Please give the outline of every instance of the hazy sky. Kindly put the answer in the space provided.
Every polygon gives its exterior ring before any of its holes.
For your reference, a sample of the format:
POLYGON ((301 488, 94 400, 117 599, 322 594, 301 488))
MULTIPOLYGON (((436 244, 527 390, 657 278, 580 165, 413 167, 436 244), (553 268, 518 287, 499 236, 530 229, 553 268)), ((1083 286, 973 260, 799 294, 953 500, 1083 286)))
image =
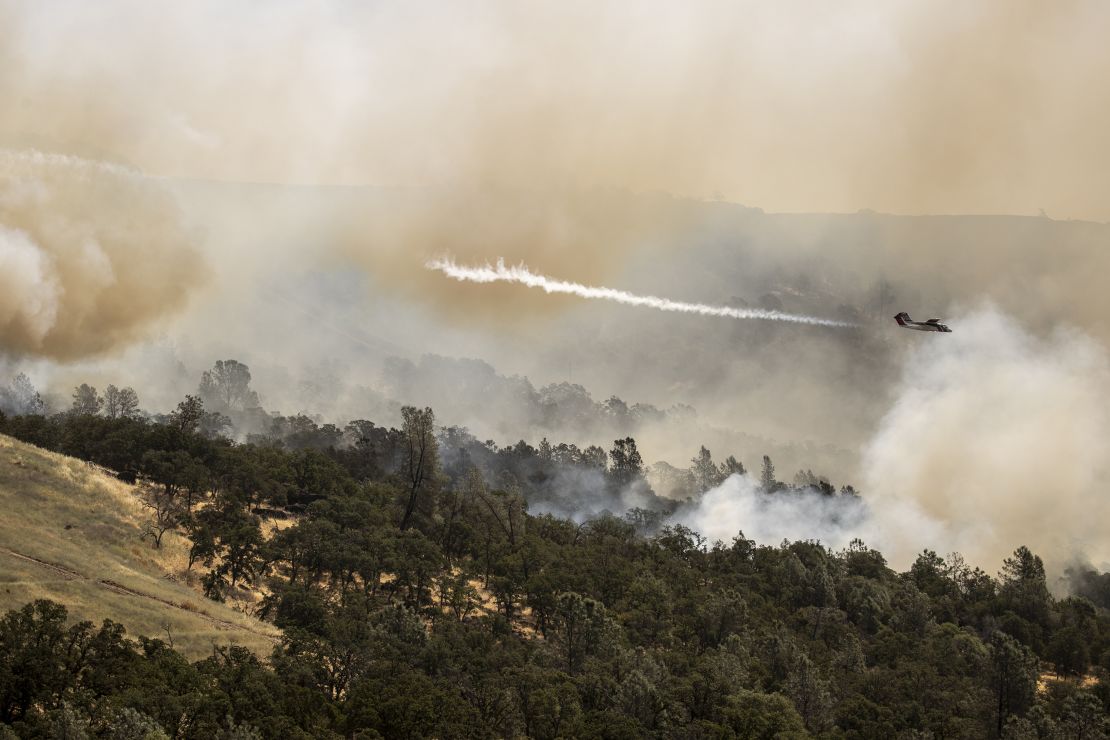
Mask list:
POLYGON ((274 2, 265 4, 106 2, 0 0, 0 146, 41 149, 124 162, 151 174, 250 181, 398 185, 473 183, 544 189, 595 186, 664 191, 694 197, 718 196, 775 211, 853 211, 864 208, 903 213, 1012 213, 1109 220, 1110 48, 1104 42, 1110 6, 1098 0, 1056 2, 924 0, 737 2, 274 2))
POLYGON ((679 243, 702 225, 619 195, 628 192, 725 199, 773 211, 1020 214, 1110 220, 1110 48, 1103 41, 1110 5, 1096 0, 1069 2, 692 2, 291 2, 256 4, 0 0, 0 258, 8 276, 0 278, 0 327, 6 350, 69 359, 118 347, 180 309, 200 285, 287 265, 347 261, 367 269, 380 288, 490 323, 506 315, 497 289, 479 293, 423 273, 425 259, 447 254, 466 260, 523 259, 538 270, 586 283, 610 282, 646 244, 679 243), (280 214, 239 201, 231 213, 210 197, 201 212, 175 212, 169 190, 193 179, 316 185, 371 185, 391 188, 389 202, 345 202, 340 190, 292 199, 280 214), (139 270, 130 257, 141 248, 150 257, 139 270))

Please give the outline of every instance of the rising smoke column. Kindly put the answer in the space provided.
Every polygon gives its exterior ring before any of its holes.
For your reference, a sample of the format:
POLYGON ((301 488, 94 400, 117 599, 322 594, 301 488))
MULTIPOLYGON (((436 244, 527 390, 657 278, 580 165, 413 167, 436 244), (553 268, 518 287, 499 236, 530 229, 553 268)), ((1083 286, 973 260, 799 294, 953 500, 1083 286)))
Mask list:
POLYGON ((626 305, 646 307, 664 311, 741 319, 754 319, 780 321, 830 327, 854 327, 854 323, 762 309, 737 308, 685 302, 647 295, 639 295, 611 288, 588 286, 577 283, 555 279, 531 272, 525 265, 507 267, 500 258, 496 264, 477 267, 462 266, 449 259, 434 259, 425 263, 428 269, 440 271, 452 279, 477 283, 510 282, 541 289, 548 293, 568 294, 590 299, 606 300, 626 305))
POLYGON ((896 400, 863 453, 863 492, 873 504, 879 545, 894 563, 907 564, 922 547, 960 551, 974 564, 994 565, 1020 545, 1027 545, 1057 569, 1079 554, 1099 563, 1110 557, 1105 525, 1110 515, 1104 484, 1110 472, 1110 410, 1105 402, 1110 391, 1110 359, 1104 346, 1076 330, 1062 328, 1045 337, 1033 335, 1005 314, 988 307, 961 317, 952 335, 933 335, 952 341, 919 343, 907 358, 896 400))
POLYGON ((1073 329, 1060 329, 1044 338, 1031 334, 1011 318, 988 306, 959 317, 954 334, 911 337, 915 347, 906 357, 895 400, 862 453, 862 497, 825 496, 811 490, 766 495, 749 476, 733 476, 678 514, 677 520, 714 539, 727 541, 739 531, 765 545, 784 539, 816 539, 836 550, 856 536, 883 552, 893 567, 905 570, 925 547, 940 553, 960 552, 971 564, 992 570, 1019 545, 1029 546, 1056 572, 1077 559, 1101 564, 1110 560, 1105 524, 1110 518, 1104 482, 1110 474, 1110 412, 1105 401, 1110 391, 1110 359, 1104 346, 1073 329))

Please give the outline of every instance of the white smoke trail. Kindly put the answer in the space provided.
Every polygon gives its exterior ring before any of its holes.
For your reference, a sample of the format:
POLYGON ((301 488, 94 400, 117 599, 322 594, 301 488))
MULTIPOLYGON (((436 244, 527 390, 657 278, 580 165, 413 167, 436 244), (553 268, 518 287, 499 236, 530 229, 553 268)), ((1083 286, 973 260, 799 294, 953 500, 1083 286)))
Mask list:
POLYGON ((639 295, 611 288, 588 286, 577 283, 554 279, 531 271, 524 265, 507 267, 500 258, 495 265, 472 267, 458 265, 453 260, 440 258, 428 261, 425 266, 429 269, 440 271, 454 280, 479 283, 510 282, 541 289, 548 293, 558 293, 575 295, 584 298, 612 301, 626 305, 648 307, 656 310, 740 319, 755 319, 791 322, 811 325, 837 327, 852 327, 857 325, 849 322, 761 309, 736 308, 685 302, 647 295, 639 295))
POLYGON ((149 177, 137 169, 111 162, 84 158, 66 154, 42 151, 35 149, 20 149, 0 148, 0 170, 8 176, 35 176, 45 168, 52 168, 66 171, 68 177, 88 179, 99 176, 108 175, 123 178, 148 179, 162 179, 149 177))

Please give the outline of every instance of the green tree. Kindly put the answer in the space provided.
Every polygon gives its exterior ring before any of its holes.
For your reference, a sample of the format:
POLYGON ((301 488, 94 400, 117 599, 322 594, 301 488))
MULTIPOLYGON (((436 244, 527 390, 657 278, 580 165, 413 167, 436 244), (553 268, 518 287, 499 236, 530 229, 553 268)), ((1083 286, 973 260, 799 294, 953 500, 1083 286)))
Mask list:
POLYGON ((539 459, 544 465, 548 465, 552 462, 554 457, 553 448, 551 444, 545 436, 541 441, 537 449, 539 459))
POLYGON ((726 705, 722 713, 726 724, 737 738, 748 740, 801 740, 809 736, 802 719, 788 698, 780 694, 767 694, 741 689, 727 700, 726 705))
POLYGON ((698 455, 691 460, 692 464, 691 470, 694 480, 696 492, 702 493, 719 485, 723 479, 721 472, 713 462, 711 452, 705 447, 701 445, 698 455))
POLYGON ((107 729, 110 736, 115 740, 170 740, 169 735, 150 717, 129 707, 123 707, 110 722, 107 729))
POLYGON ((743 475, 747 472, 744 466, 735 456, 730 455, 720 466, 719 475, 720 479, 723 480, 734 474, 743 475))
POLYGON ((411 525, 421 497, 431 493, 431 484, 436 480, 438 459, 435 435, 435 417, 431 408, 420 409, 410 406, 402 407, 404 449, 405 455, 403 465, 403 471, 408 490, 404 511, 400 524, 400 529, 405 530, 411 525))
POLYGON ((1093 693, 1081 690, 1073 693, 1064 700, 1060 713, 1059 724, 1060 736, 1077 740, 1105 740, 1110 734, 1110 713, 1093 693))
POLYGON ((137 394, 131 387, 120 389, 110 383, 105 390, 103 399, 105 416, 112 419, 123 418, 136 418, 139 413, 139 403, 137 394))
POLYGON ((581 464, 585 467, 605 472, 608 466, 607 457, 605 451, 600 447, 596 445, 590 445, 581 451, 580 460, 581 464))
POLYGON ((803 653, 798 656, 783 689, 793 702, 807 729, 813 733, 824 729, 833 700, 829 688, 829 682, 821 676, 820 672, 807 655, 803 653))
POLYGON ((188 395, 177 406, 175 411, 170 414, 170 424, 183 433, 193 433, 197 431, 205 412, 202 400, 196 396, 188 395))
POLYGON ((190 514, 197 500, 203 497, 211 482, 209 469, 202 460, 182 449, 176 450, 149 450, 143 456, 141 464, 142 471, 151 481, 163 487, 165 495, 171 499, 181 496, 185 513, 190 514))
POLYGON ((667 645, 670 641, 673 613, 673 595, 663 580, 650 573, 644 573, 637 577, 630 585, 622 604, 622 622, 628 635, 633 643, 651 647, 667 645))
POLYGON ((731 635, 742 629, 748 616, 747 602, 739 592, 733 589, 722 589, 714 591, 699 598, 695 613, 696 617, 695 628, 697 637, 703 647, 717 647, 731 635))
POLYGON ((1049 627, 1052 599, 1048 591, 1043 561, 1024 545, 1014 551, 1013 556, 1005 559, 1000 574, 999 600, 1003 609, 1011 613, 1003 616, 1003 629, 1038 651, 1043 648, 1043 633, 1049 627))
POLYGON ((1081 676, 1086 673, 1090 665, 1090 655, 1089 642, 1078 626, 1070 625, 1057 630, 1049 642, 1046 652, 1047 659, 1052 662, 1058 673, 1065 675, 1081 676))
POLYGON ((557 620, 556 626, 563 659, 569 673, 573 675, 580 672, 587 657, 605 658, 612 654, 619 642, 620 629, 609 615, 603 604, 575 592, 566 592, 558 597, 556 614, 557 620))
POLYGON ((522 722, 523 736, 534 738, 557 738, 571 736, 582 714, 580 698, 570 677, 564 672, 543 668, 533 663, 509 669, 509 684, 513 689, 522 722))
POLYGON ((238 582, 245 579, 252 580, 257 573, 261 563, 261 549, 264 541, 257 521, 254 517, 239 516, 234 523, 224 527, 219 533, 217 541, 223 550, 223 561, 220 568, 230 576, 230 585, 233 589, 238 582))
POLYGON ((68 702, 64 702, 60 707, 49 712, 48 717, 49 730, 52 740, 90 740, 90 733, 91 729, 88 717, 68 702))
POLYGON ((762 459, 762 465, 760 479, 760 484, 763 491, 769 493, 779 490, 780 484, 775 477, 775 468, 771 459, 768 455, 764 455, 762 459))
POLYGON ((609 472, 611 479, 616 487, 623 488, 642 478, 643 472, 643 460, 632 437, 615 440, 613 447, 609 453, 611 464, 609 472))
POLYGON ((120 682, 129 674, 134 655, 123 639, 123 629, 117 624, 107 620, 98 631, 88 621, 67 625, 67 611, 64 606, 47 600, 37 600, 0 618, 0 725, 30 719, 40 712, 62 711, 69 700, 95 693, 118 690, 120 682))
POLYGON ((1006 721, 1010 716, 1023 714, 1033 704, 1039 672, 1039 663, 1035 655, 1025 646, 1004 632, 995 632, 991 639, 990 648, 990 683, 994 700, 993 715, 995 719, 996 736, 1000 736, 1006 721))

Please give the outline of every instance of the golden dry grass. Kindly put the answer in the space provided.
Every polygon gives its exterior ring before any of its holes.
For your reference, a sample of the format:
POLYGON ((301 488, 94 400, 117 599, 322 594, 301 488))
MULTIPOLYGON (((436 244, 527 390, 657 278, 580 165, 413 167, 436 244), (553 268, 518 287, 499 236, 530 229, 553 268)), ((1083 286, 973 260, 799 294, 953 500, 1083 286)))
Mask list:
POLYGON ((276 628, 224 605, 207 600, 183 578, 189 545, 186 539, 168 532, 159 551, 140 538, 142 521, 148 516, 130 486, 78 460, 51 453, 0 434, 0 610, 12 609, 38 598, 49 598, 65 605, 74 619, 87 619, 97 623, 107 618, 123 623, 129 634, 173 639, 175 646, 192 659, 209 653, 213 645, 233 643, 247 646, 262 656, 268 655, 279 633, 276 628))
POLYGON ((1097 676, 1089 673, 1078 677, 1073 677, 1063 676, 1053 671, 1041 671, 1038 677, 1036 691, 1041 694, 1047 693, 1050 687, 1057 684, 1063 684, 1070 683, 1081 688, 1091 688, 1099 684, 1099 680, 1097 676))
MULTIPOLYGON (((492 592, 486 587, 481 578, 476 577, 467 579, 467 585, 474 591, 477 602, 474 607, 474 613, 485 616, 491 616, 497 614, 499 610, 496 598, 492 592)), ((531 607, 525 606, 519 609, 513 629, 517 634, 529 639, 542 639, 531 607)), ((442 587, 446 584, 441 583, 439 590, 433 589, 435 598, 441 605, 441 611, 446 614, 452 614, 451 608, 445 604, 447 598, 442 587)), ((387 583, 395 580, 395 574, 383 574, 382 582, 387 583)), ((456 566, 451 569, 451 575, 458 577, 462 571, 456 566)))

